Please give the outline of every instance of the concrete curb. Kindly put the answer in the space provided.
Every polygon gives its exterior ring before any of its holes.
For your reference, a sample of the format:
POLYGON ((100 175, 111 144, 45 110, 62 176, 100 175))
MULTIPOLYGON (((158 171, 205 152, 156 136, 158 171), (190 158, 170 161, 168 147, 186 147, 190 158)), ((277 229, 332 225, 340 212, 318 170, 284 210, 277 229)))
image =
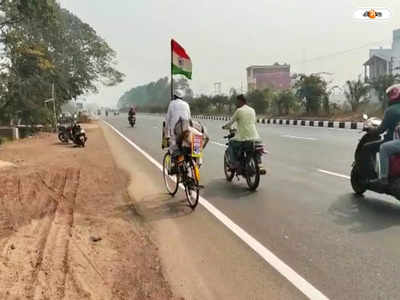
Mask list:
MULTIPOLYGON (((359 130, 363 128, 363 122, 348 122, 328 121, 318 120, 288 119, 272 119, 258 118, 257 123, 263 124, 267 124, 287 126, 311 127, 315 127, 343 129, 352 129, 359 130)), ((227 116, 216 116, 200 115, 192 116, 197 119, 210 120, 229 121, 231 117, 227 116)))

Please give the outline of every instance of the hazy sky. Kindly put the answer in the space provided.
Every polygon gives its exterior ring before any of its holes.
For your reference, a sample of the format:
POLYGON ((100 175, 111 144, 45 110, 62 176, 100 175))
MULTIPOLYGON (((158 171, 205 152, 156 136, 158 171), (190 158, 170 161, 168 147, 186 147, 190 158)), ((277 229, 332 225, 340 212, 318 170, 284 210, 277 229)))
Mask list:
POLYGON ((363 1, 359 0, 241 0, 74 0, 59 0, 60 4, 71 11, 93 27, 109 44, 118 54, 118 69, 126 74, 126 81, 114 88, 102 88, 99 94, 87 97, 88 101, 95 101, 100 104, 113 105, 124 92, 137 85, 144 84, 170 74, 170 39, 174 38, 186 49, 193 62, 193 78, 191 85, 195 93, 211 93, 214 89, 214 82, 222 82, 222 89, 225 93, 232 87, 240 89, 242 81, 244 88, 247 84, 245 68, 250 65, 257 64, 290 63, 292 72, 331 72, 334 80, 341 84, 348 79, 354 79, 363 72, 362 65, 368 57, 368 48, 390 47, 392 38, 392 30, 400 27, 400 0, 363 1), (381 7, 390 8, 393 17, 387 21, 367 22, 353 19, 353 13, 357 8, 378 4, 381 7), (373 42, 379 42, 360 49, 336 56, 302 63, 303 59, 310 59, 349 49, 353 49, 373 42))

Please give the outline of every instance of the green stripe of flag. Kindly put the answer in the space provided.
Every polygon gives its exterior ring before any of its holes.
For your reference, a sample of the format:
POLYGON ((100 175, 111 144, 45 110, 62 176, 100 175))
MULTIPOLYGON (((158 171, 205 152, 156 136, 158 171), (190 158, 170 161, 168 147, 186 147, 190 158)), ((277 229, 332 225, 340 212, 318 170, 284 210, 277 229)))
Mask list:
POLYGON ((185 71, 177 66, 173 64, 171 64, 172 66, 172 74, 177 75, 175 74, 180 74, 185 76, 189 79, 191 79, 192 75, 192 72, 189 72, 185 71))

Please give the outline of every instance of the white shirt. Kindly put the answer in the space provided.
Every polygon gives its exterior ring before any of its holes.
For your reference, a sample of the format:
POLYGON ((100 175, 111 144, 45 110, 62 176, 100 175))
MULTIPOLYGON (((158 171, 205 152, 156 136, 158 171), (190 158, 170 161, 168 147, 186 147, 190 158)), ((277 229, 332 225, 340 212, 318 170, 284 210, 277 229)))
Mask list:
POLYGON ((191 117, 190 108, 187 102, 184 101, 180 99, 176 99, 172 101, 171 101, 169 105, 166 117, 166 127, 168 130, 169 136, 174 136, 174 129, 176 124, 179 120, 181 118, 185 120, 189 120, 191 117))

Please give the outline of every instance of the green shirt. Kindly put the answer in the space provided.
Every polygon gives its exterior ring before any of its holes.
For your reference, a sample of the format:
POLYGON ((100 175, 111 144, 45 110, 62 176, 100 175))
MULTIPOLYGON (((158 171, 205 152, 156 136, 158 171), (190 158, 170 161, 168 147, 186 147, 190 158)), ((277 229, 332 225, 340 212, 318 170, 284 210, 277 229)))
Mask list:
POLYGON ((236 122, 237 124, 238 134, 232 140, 241 141, 259 140, 260 138, 256 128, 256 115, 254 109, 247 105, 243 105, 243 106, 237 109, 233 115, 231 121, 224 126, 230 126, 236 122))
POLYGON ((385 141, 393 140, 393 136, 394 130, 397 125, 400 121, 400 103, 396 103, 388 107, 385 111, 384 118, 382 123, 378 129, 379 131, 383 133, 383 132, 387 131, 386 135, 385 136, 385 141))

